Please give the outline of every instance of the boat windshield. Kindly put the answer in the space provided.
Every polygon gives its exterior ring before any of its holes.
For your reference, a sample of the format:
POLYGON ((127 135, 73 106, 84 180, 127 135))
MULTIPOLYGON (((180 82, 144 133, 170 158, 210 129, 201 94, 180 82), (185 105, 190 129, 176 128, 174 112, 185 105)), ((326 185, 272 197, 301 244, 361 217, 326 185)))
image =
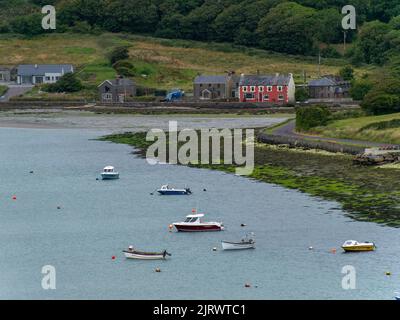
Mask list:
POLYGON ((186 222, 190 222, 192 219, 193 218, 188 218, 184 221, 186 222))

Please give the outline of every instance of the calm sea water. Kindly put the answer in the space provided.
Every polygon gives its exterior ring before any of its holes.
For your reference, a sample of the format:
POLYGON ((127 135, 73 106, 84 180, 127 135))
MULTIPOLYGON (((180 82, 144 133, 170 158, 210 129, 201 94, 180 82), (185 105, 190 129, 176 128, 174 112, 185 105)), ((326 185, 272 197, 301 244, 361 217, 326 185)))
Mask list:
POLYGON ((370 223, 356 222, 346 217, 337 203, 323 201, 292 190, 219 172, 168 165, 152 166, 131 154, 132 149, 127 146, 90 140, 105 132, 93 130, 50 129, 20 129, 2 128, 0 134, 0 299, 269 299, 393 299, 394 291, 400 291, 399 230, 370 223), (181 221, 195 206, 206 213, 208 219, 224 222, 227 231, 216 233, 183 234, 167 232, 170 222, 181 221), (167 261, 127 261, 120 251, 131 244, 142 250, 167 250, 173 254, 167 261), (255 231, 257 244, 256 250, 224 252, 220 249, 220 240, 239 240, 248 231, 255 231), (340 246, 345 240, 353 238, 360 241, 369 240, 377 243, 378 251, 362 254, 342 254, 340 246), (164 182, 178 186, 189 185, 195 193, 191 196, 165 197, 149 194, 164 182), (343 275, 341 271, 346 264, 356 267, 357 279, 355 290, 343 290, 341 284, 343 275), (42 270, 44 264, 56 267, 56 290, 42 290, 42 270), (122 173, 119 181, 95 181, 101 169, 108 164, 114 165, 122 173), (337 254, 330 253, 331 248, 337 248, 337 254), (245 288, 244 283, 250 283, 253 287, 245 288), (160 273, 153 271, 158 267, 162 269, 160 273), (385 271, 390 271, 392 275, 386 276, 385 271))

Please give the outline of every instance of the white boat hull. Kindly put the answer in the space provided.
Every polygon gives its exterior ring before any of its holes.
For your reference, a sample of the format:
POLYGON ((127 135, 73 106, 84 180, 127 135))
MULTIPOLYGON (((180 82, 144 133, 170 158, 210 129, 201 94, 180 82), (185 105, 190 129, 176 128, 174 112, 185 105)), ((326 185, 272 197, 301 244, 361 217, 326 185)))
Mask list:
POLYGON ((119 173, 102 173, 101 176, 103 180, 110 180, 119 179, 119 173))
POLYGON ((222 246, 223 250, 237 250, 250 249, 254 249, 255 247, 255 242, 249 243, 237 243, 222 241, 222 246))
POLYGON ((149 260, 161 260, 165 259, 165 255, 161 254, 149 255, 143 255, 136 253, 134 253, 124 252, 125 257, 128 259, 132 259, 149 260))

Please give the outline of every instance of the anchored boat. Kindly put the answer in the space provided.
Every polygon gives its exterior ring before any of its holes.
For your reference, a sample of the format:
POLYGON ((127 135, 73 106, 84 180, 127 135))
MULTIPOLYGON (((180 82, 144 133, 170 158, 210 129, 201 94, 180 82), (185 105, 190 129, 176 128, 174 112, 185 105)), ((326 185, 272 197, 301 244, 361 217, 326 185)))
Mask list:
POLYGON ((224 226, 223 226, 222 222, 203 222, 201 218, 204 217, 204 214, 194 214, 186 216, 186 221, 173 223, 173 225, 178 230, 176 231, 185 232, 195 232, 216 231, 220 231, 224 230, 224 226))
POLYGON ((130 259, 151 260, 155 260, 166 259, 167 256, 171 256, 172 255, 165 250, 162 252, 144 252, 135 250, 132 246, 129 246, 128 250, 123 250, 123 252, 126 258, 130 259))
POLYGON ((360 243, 354 240, 347 240, 342 246, 343 250, 347 252, 356 252, 367 251, 371 251, 375 250, 376 247, 374 243, 370 242, 364 242, 360 243))
POLYGON ((190 189, 190 188, 177 189, 169 186, 170 185, 163 185, 159 190, 158 188, 157 192, 162 195, 188 195, 192 194, 192 191, 190 189))
POLYGON ((239 242, 221 241, 223 250, 233 250, 250 249, 254 249, 255 247, 255 245, 254 234, 252 233, 248 234, 247 234, 245 238, 244 238, 239 242))
POLYGON ((105 180, 119 179, 119 173, 114 170, 116 169, 112 166, 108 166, 104 168, 102 173, 101 174, 102 179, 105 180))

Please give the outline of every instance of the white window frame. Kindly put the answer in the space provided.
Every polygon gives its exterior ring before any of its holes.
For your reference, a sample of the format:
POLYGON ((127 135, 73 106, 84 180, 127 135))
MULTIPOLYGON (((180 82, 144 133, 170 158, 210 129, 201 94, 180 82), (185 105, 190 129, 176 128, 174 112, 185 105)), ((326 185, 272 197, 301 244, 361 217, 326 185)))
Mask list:
POLYGON ((283 92, 283 86, 277 86, 277 91, 279 92, 283 92))
POLYGON ((260 92, 264 92, 264 86, 258 86, 259 93, 260 92))
POLYGON ((243 88, 242 86, 243 92, 247 92, 247 86, 243 86, 243 88))
POLYGON ((283 101, 285 99, 284 95, 279 95, 278 98, 279 101, 283 101))
POLYGON ((269 101, 270 99, 270 98, 269 94, 265 94, 264 96, 263 94, 263 101, 269 101))
POLYGON ((267 92, 272 92, 273 87, 271 86, 267 86, 267 92))
POLYGON ((103 94, 103 100, 110 101, 112 101, 113 96, 112 93, 108 92, 104 93, 103 94))
POLYGON ((255 86, 251 86, 250 88, 250 92, 255 92, 256 90, 255 91, 255 86))

